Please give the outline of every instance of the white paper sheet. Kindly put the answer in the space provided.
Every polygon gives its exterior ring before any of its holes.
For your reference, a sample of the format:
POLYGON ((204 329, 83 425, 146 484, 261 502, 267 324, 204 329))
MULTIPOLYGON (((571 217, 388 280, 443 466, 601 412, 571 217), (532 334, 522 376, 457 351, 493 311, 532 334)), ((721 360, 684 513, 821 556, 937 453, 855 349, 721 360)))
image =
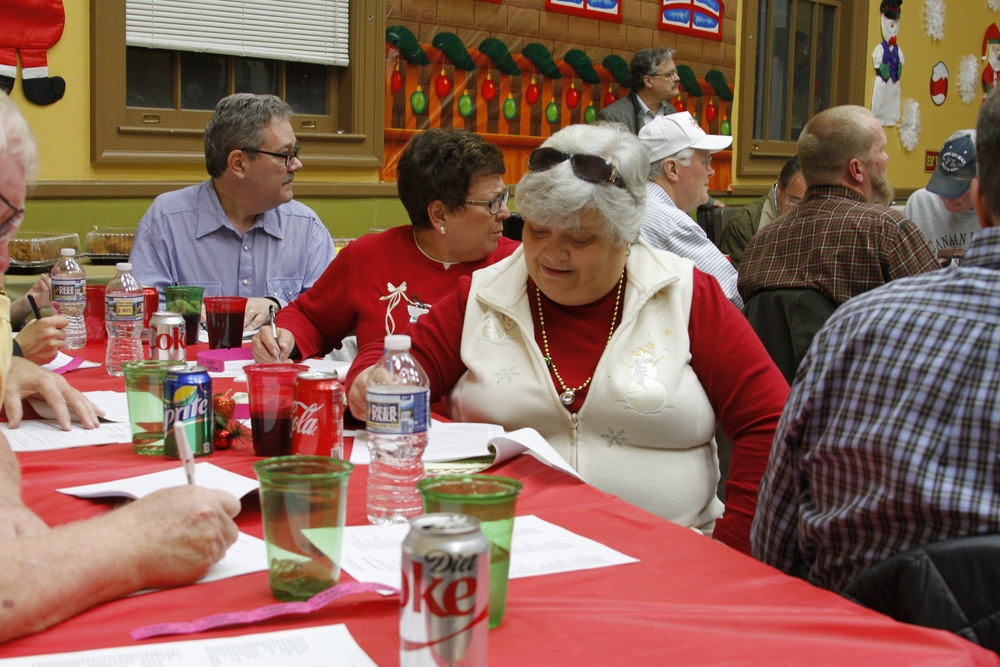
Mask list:
MULTIPOLYGON (((223 558, 212 566, 203 578, 194 583, 201 584, 267 570, 268 566, 267 550, 265 541, 239 531, 236 543, 230 546, 223 558)), ((151 593, 162 589, 147 589, 138 592, 133 595, 141 595, 151 593)))
MULTIPOLYGON (((61 493, 82 498, 117 497, 141 498, 161 489, 188 484, 183 468, 178 461, 176 466, 159 472, 105 482, 57 489, 61 493)), ((239 498, 259 488, 259 481, 229 471, 207 462, 200 462, 195 465, 196 482, 200 486, 227 491, 239 498)))
POLYGON ((0 660, 2 667, 106 667, 110 665, 147 665, 159 667, 333 667, 378 667, 356 642, 344 624, 338 624, 266 633, 258 633, 232 637, 137 645, 77 652, 23 657, 0 660))
MULTIPOLYGON (((59 351, 54 360, 42 366, 44 369, 55 372, 69 364, 75 362, 76 358, 59 351)), ((85 360, 74 369, 96 368, 101 366, 102 364, 85 360)))
MULTIPOLYGON (((106 413, 102 419, 106 421, 129 424, 129 419, 127 399, 125 392, 104 390, 84 392, 82 394, 106 413)), ((42 398, 30 398, 27 400, 42 419, 55 419, 55 412, 42 398)), ((79 422, 79 417, 72 409, 70 413, 73 421, 79 422)))
MULTIPOLYGON (((588 538, 579 535, 532 515, 515 517, 514 523, 509 575, 511 579, 598 568, 637 562, 638 560, 588 538)), ((399 588, 401 584, 401 544, 409 529, 408 524, 376 526, 349 526, 344 529, 341 567, 357 581, 387 584, 399 588)))
POLYGON ((128 423, 101 423, 98 428, 88 430, 77 424, 70 424, 70 431, 62 431, 55 420, 25 420, 15 429, 10 429, 6 423, 0 424, 0 428, 14 452, 25 452, 55 450, 86 446, 131 442, 131 431, 128 423))

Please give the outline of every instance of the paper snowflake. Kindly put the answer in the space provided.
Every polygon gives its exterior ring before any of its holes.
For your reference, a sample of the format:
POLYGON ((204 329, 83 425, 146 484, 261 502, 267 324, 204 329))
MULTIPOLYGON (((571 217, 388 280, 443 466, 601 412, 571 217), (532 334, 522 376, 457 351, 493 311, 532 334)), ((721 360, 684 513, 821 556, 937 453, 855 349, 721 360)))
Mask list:
POLYGON ((911 97, 904 102, 902 109, 901 119, 898 127, 900 140, 905 150, 909 152, 914 150, 918 144, 921 131, 921 124, 919 103, 911 97))
MULTIPOLYGON (((978 59, 973 55, 967 55, 961 59, 959 67, 958 78, 958 89, 963 103, 967 105, 972 104, 977 95, 977 83, 979 78, 978 59)), ((1000 0, 995 0, 996 2, 1000 2, 1000 0)))
POLYGON ((992 11, 996 12, 1000 12, 1000 0, 987 0, 989 6, 992 11))
MULTIPOLYGON (((924 25, 927 36, 934 40, 942 40, 944 36, 945 12, 945 4, 944 0, 925 0, 924 13, 924 25)), ((994 1, 1000 2, 999 0, 994 1)))

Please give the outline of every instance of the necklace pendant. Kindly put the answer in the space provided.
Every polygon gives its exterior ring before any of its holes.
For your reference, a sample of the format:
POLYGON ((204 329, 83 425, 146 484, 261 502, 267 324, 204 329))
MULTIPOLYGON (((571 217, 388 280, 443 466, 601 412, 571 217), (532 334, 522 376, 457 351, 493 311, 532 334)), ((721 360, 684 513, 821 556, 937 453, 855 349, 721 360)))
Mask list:
POLYGON ((575 391, 571 389, 567 389, 560 394, 560 399, 563 404, 569 406, 574 402, 575 398, 575 391))

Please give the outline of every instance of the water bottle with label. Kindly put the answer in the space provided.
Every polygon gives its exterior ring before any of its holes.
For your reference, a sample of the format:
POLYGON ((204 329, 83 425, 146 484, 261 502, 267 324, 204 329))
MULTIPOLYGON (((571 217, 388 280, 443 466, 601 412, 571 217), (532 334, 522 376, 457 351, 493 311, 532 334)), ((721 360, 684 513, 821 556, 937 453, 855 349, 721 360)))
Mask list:
POLYGON ((367 503, 368 518, 373 524, 403 523, 423 513, 423 503, 415 484, 425 476, 422 456, 427 444, 430 421, 430 392, 428 378, 419 364, 410 354, 410 337, 405 335, 390 335, 385 338, 385 350, 367 384, 367 443, 371 457, 368 482, 367 503))
POLYGON ((143 359, 141 335, 143 325, 144 297, 143 287, 131 273, 132 265, 126 262, 116 264, 117 274, 108 284, 106 289, 105 304, 106 327, 108 338, 106 364, 108 374, 114 376, 123 376, 122 364, 131 361, 143 359))
POLYGON ((86 274, 75 258, 76 250, 72 248, 61 248, 61 260, 51 269, 51 301, 54 314, 66 317, 69 321, 64 331, 66 335, 65 349, 82 349, 86 344, 86 328, 84 320, 86 280, 86 274))

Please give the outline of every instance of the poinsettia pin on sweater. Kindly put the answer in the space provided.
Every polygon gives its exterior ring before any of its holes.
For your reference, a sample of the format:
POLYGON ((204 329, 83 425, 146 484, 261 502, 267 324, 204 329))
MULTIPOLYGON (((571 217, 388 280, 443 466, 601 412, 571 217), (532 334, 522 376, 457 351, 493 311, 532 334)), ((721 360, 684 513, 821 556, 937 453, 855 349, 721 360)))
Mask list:
POLYGON ((883 42, 876 46, 872 55, 873 65, 877 75, 875 81, 872 99, 872 111, 883 126, 894 126, 900 119, 900 79, 904 58, 903 53, 897 43, 901 5, 904 0, 882 0, 880 6, 883 42))
POLYGON ((47 50, 56 44, 62 36, 65 20, 63 0, 3 0, 2 19, 0 23, 0 89, 9 94, 13 88, 17 71, 17 52, 20 52, 22 68, 21 72, 23 93, 28 100, 39 105, 49 105, 61 99, 65 91, 65 80, 60 77, 48 77, 47 50))

